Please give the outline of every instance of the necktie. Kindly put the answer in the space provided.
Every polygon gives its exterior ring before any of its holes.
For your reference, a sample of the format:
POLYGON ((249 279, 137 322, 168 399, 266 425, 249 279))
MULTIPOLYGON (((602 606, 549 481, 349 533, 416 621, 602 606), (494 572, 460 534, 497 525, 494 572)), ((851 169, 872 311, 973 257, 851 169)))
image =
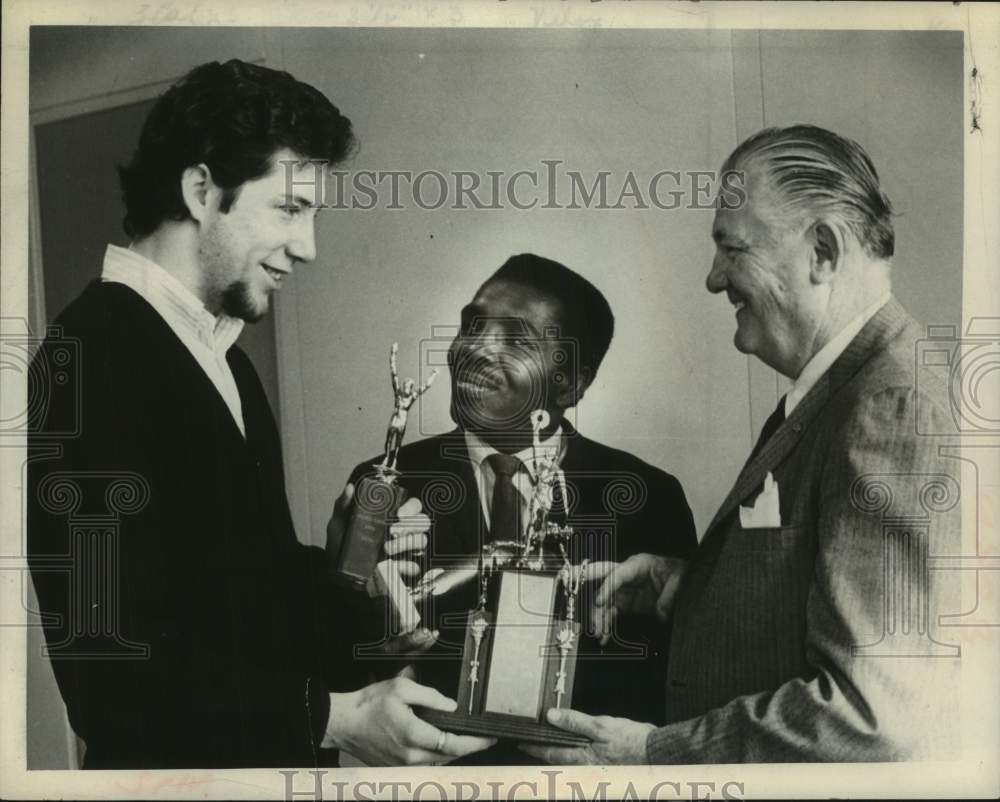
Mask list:
POLYGON ((762 450, 764 446, 785 419, 785 396, 782 396, 776 408, 765 422, 758 439, 747 461, 749 463, 762 450))
POLYGON ((520 517, 520 495, 513 484, 512 478, 521 466, 521 461, 517 457, 500 453, 496 453, 487 457, 487 461, 493 471, 495 478, 492 496, 490 534, 492 540, 519 540, 521 536, 520 517))

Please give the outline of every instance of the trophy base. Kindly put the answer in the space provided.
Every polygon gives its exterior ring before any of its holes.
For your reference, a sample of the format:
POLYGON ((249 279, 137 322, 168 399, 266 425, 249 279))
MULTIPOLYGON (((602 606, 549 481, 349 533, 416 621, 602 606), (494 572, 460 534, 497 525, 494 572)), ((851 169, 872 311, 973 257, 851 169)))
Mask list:
POLYGON ((465 734, 484 736, 514 741, 566 747, 584 746, 590 743, 589 739, 546 724, 521 718, 499 714, 483 714, 472 716, 456 712, 449 712, 418 707, 413 707, 414 713, 420 718, 444 731, 465 734))

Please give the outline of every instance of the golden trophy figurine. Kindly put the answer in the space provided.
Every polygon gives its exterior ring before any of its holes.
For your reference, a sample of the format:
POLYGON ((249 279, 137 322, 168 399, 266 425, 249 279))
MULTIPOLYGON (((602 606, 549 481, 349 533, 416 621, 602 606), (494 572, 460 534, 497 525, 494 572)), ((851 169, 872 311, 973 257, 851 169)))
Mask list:
POLYGON ((417 387, 413 379, 399 380, 397 369, 398 344, 393 342, 390 353, 390 371, 394 402, 385 440, 385 452, 382 462, 373 466, 372 473, 360 479, 356 485, 354 510, 338 557, 335 577, 340 583, 363 588, 372 576, 381 557, 391 520, 407 497, 406 491, 397 482, 399 475, 396 465, 398 454, 405 432, 409 410, 420 396, 431 386, 437 371, 433 370, 426 382, 417 387))

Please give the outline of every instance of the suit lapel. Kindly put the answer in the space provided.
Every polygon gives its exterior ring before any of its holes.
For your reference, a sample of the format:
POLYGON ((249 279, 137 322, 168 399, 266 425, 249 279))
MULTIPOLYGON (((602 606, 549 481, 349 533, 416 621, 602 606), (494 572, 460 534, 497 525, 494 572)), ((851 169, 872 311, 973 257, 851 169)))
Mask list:
POLYGON ((826 406, 831 397, 878 351, 900 332, 910 319, 906 312, 893 297, 870 319, 823 376, 819 379, 758 454, 743 467, 734 486, 707 528, 703 540, 741 503, 761 485, 768 472, 774 471, 792 451, 812 422, 826 406))
POLYGON ((761 486, 768 472, 774 470, 794 448, 809 424, 822 408, 829 395, 829 377, 827 373, 816 384, 775 432, 767 443, 754 458, 744 465, 734 486, 720 507, 706 531, 706 536, 740 503, 761 486))

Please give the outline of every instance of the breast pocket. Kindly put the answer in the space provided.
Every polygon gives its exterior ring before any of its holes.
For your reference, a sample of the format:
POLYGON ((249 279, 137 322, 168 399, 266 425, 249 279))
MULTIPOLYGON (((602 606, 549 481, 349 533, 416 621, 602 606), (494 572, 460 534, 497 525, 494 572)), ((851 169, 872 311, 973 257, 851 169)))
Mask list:
POLYGON ((739 550, 773 552, 779 552, 784 551, 805 545, 802 541, 808 537, 808 528, 800 524, 777 527, 749 528, 738 527, 726 546, 732 546, 739 550))
POLYGON ((763 600, 773 597, 785 598, 794 590, 797 597, 799 587, 807 586, 811 579, 813 556, 815 552, 809 527, 801 525, 779 527, 755 529, 736 529, 727 540, 719 559, 718 575, 727 577, 727 585, 736 584, 749 596, 763 600))

